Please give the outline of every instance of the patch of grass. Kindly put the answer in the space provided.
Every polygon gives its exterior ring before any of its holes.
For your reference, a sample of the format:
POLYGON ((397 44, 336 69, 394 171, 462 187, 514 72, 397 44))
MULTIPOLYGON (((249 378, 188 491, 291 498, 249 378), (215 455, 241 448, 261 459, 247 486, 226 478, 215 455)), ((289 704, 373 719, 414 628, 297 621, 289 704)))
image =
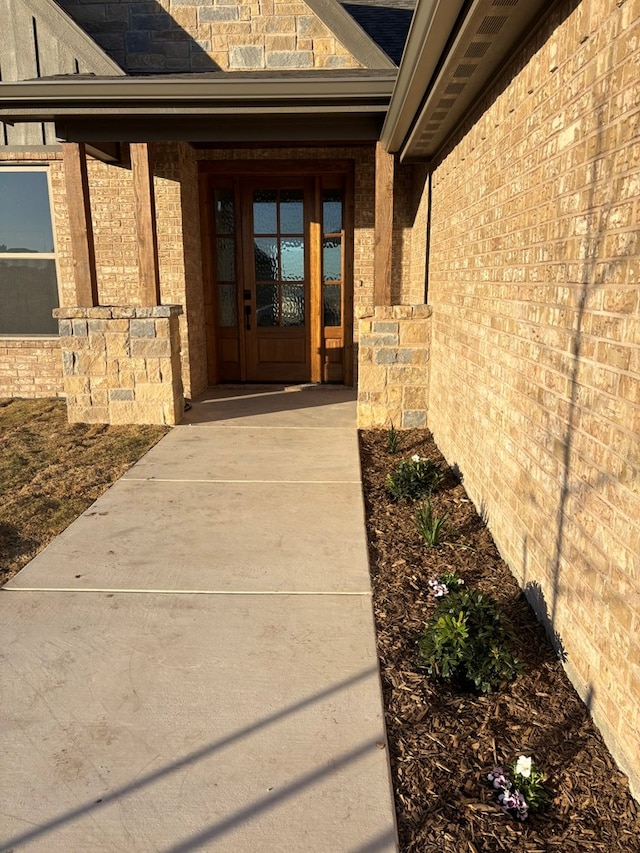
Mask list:
POLYGON ((0 585, 6 582, 52 539, 62 531, 169 430, 165 426, 116 426, 77 424, 68 424, 65 401, 56 400, 15 400, 0 400, 0 570, 0 585))

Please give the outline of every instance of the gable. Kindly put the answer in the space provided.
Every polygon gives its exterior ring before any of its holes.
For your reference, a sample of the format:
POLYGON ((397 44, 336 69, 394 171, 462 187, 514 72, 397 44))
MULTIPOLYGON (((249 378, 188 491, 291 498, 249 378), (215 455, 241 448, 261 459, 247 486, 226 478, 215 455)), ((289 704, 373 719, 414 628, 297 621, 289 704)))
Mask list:
POLYGON ((130 74, 260 70, 381 68, 393 66, 387 57, 335 0, 223 0, 215 3, 202 0, 152 0, 143 4, 134 0, 121 0, 117 5, 76 0, 58 0, 70 16, 130 74))
MULTIPOLYGON (((52 0, 0 0, 0 20, 6 23, 0 32, 0 71, 2 81, 17 81, 64 74, 92 73, 96 74, 123 75, 122 69, 52 0)), ((39 146, 57 143, 52 125, 41 124, 8 126, 0 124, 0 149, 21 145, 39 146)))

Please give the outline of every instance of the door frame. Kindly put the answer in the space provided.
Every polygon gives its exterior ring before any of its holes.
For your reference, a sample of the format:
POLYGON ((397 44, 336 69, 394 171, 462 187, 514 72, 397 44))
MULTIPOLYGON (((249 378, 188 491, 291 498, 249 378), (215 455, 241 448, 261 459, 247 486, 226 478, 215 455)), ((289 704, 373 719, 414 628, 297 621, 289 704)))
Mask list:
MULTIPOLYGON (((354 238, 354 161, 333 159, 270 160, 225 160, 199 161, 199 189, 208 380, 212 386, 220 381, 220 354, 225 336, 224 331, 217 324, 212 245, 213 192, 214 184, 222 182, 229 188, 233 187, 236 200, 241 197, 242 185, 250 178, 261 180, 270 178, 279 183, 288 178, 314 180, 314 207, 309 225, 309 325, 306 344, 310 349, 310 377, 312 382, 330 381, 327 365, 327 341, 338 337, 336 327, 323 327, 322 286, 322 182, 339 180, 344 188, 344 222, 342 338, 342 385, 353 385, 353 260, 354 238)), ((246 381, 247 367, 244 343, 242 287, 238 286, 238 319, 239 375, 222 381, 246 381)), ((238 238, 236 248, 236 259, 238 282, 242 276, 246 250, 238 238)), ((242 213, 237 204, 235 212, 237 234, 243 236, 242 213)))

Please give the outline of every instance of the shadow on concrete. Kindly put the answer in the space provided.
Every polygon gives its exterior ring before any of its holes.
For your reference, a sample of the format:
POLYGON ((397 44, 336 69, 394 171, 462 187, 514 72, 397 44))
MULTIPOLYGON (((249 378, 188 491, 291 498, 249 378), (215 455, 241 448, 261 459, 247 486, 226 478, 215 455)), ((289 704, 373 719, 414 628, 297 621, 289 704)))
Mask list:
POLYGON ((264 415, 298 411, 304 409, 312 410, 338 406, 347 411, 334 418, 327 412, 326 427, 336 426, 355 427, 355 404, 357 397, 357 389, 342 386, 320 385, 298 386, 220 386, 210 389, 191 402, 192 409, 186 413, 183 424, 204 424, 264 415))
MULTIPOLYGON (((63 826, 156 783, 164 778, 204 759, 219 751, 287 718, 342 691, 346 691, 359 682, 378 675, 378 667, 371 667, 276 712, 219 740, 192 752, 182 758, 128 784, 107 793, 98 800, 86 803, 22 834, 6 839, 0 849, 7 851, 48 835, 63 826)), ((327 766, 320 767, 294 780, 280 790, 259 799, 177 844, 166 848, 164 853, 183 853, 201 848, 206 842, 219 838, 256 815, 274 807, 322 779, 333 774, 342 768, 363 758, 367 753, 380 748, 378 740, 367 740, 337 758, 328 759, 327 766)), ((391 844, 395 841, 395 829, 391 826, 388 831, 354 851, 354 853, 372 853, 384 849, 385 839, 391 844)))

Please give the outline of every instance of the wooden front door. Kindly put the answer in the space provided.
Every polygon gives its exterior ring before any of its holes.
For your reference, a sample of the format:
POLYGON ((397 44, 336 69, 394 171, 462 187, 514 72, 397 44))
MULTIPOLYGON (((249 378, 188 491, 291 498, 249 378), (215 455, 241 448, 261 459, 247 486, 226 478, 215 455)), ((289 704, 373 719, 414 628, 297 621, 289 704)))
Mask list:
POLYGON ((269 382, 348 381, 350 375, 345 362, 352 357, 351 346, 345 346, 346 330, 352 338, 351 293, 346 284, 351 269, 346 237, 349 217, 345 205, 345 177, 338 175, 313 175, 301 170, 289 175, 258 174, 254 165, 249 174, 231 175, 208 164, 201 178, 201 199, 205 285, 205 302, 210 382, 269 382))
POLYGON ((243 264, 242 301, 247 381, 281 382, 286 381, 306 382, 311 380, 309 331, 310 325, 310 269, 309 242, 310 208, 313 202, 312 186, 308 180, 263 180, 245 182, 243 198, 243 264))

